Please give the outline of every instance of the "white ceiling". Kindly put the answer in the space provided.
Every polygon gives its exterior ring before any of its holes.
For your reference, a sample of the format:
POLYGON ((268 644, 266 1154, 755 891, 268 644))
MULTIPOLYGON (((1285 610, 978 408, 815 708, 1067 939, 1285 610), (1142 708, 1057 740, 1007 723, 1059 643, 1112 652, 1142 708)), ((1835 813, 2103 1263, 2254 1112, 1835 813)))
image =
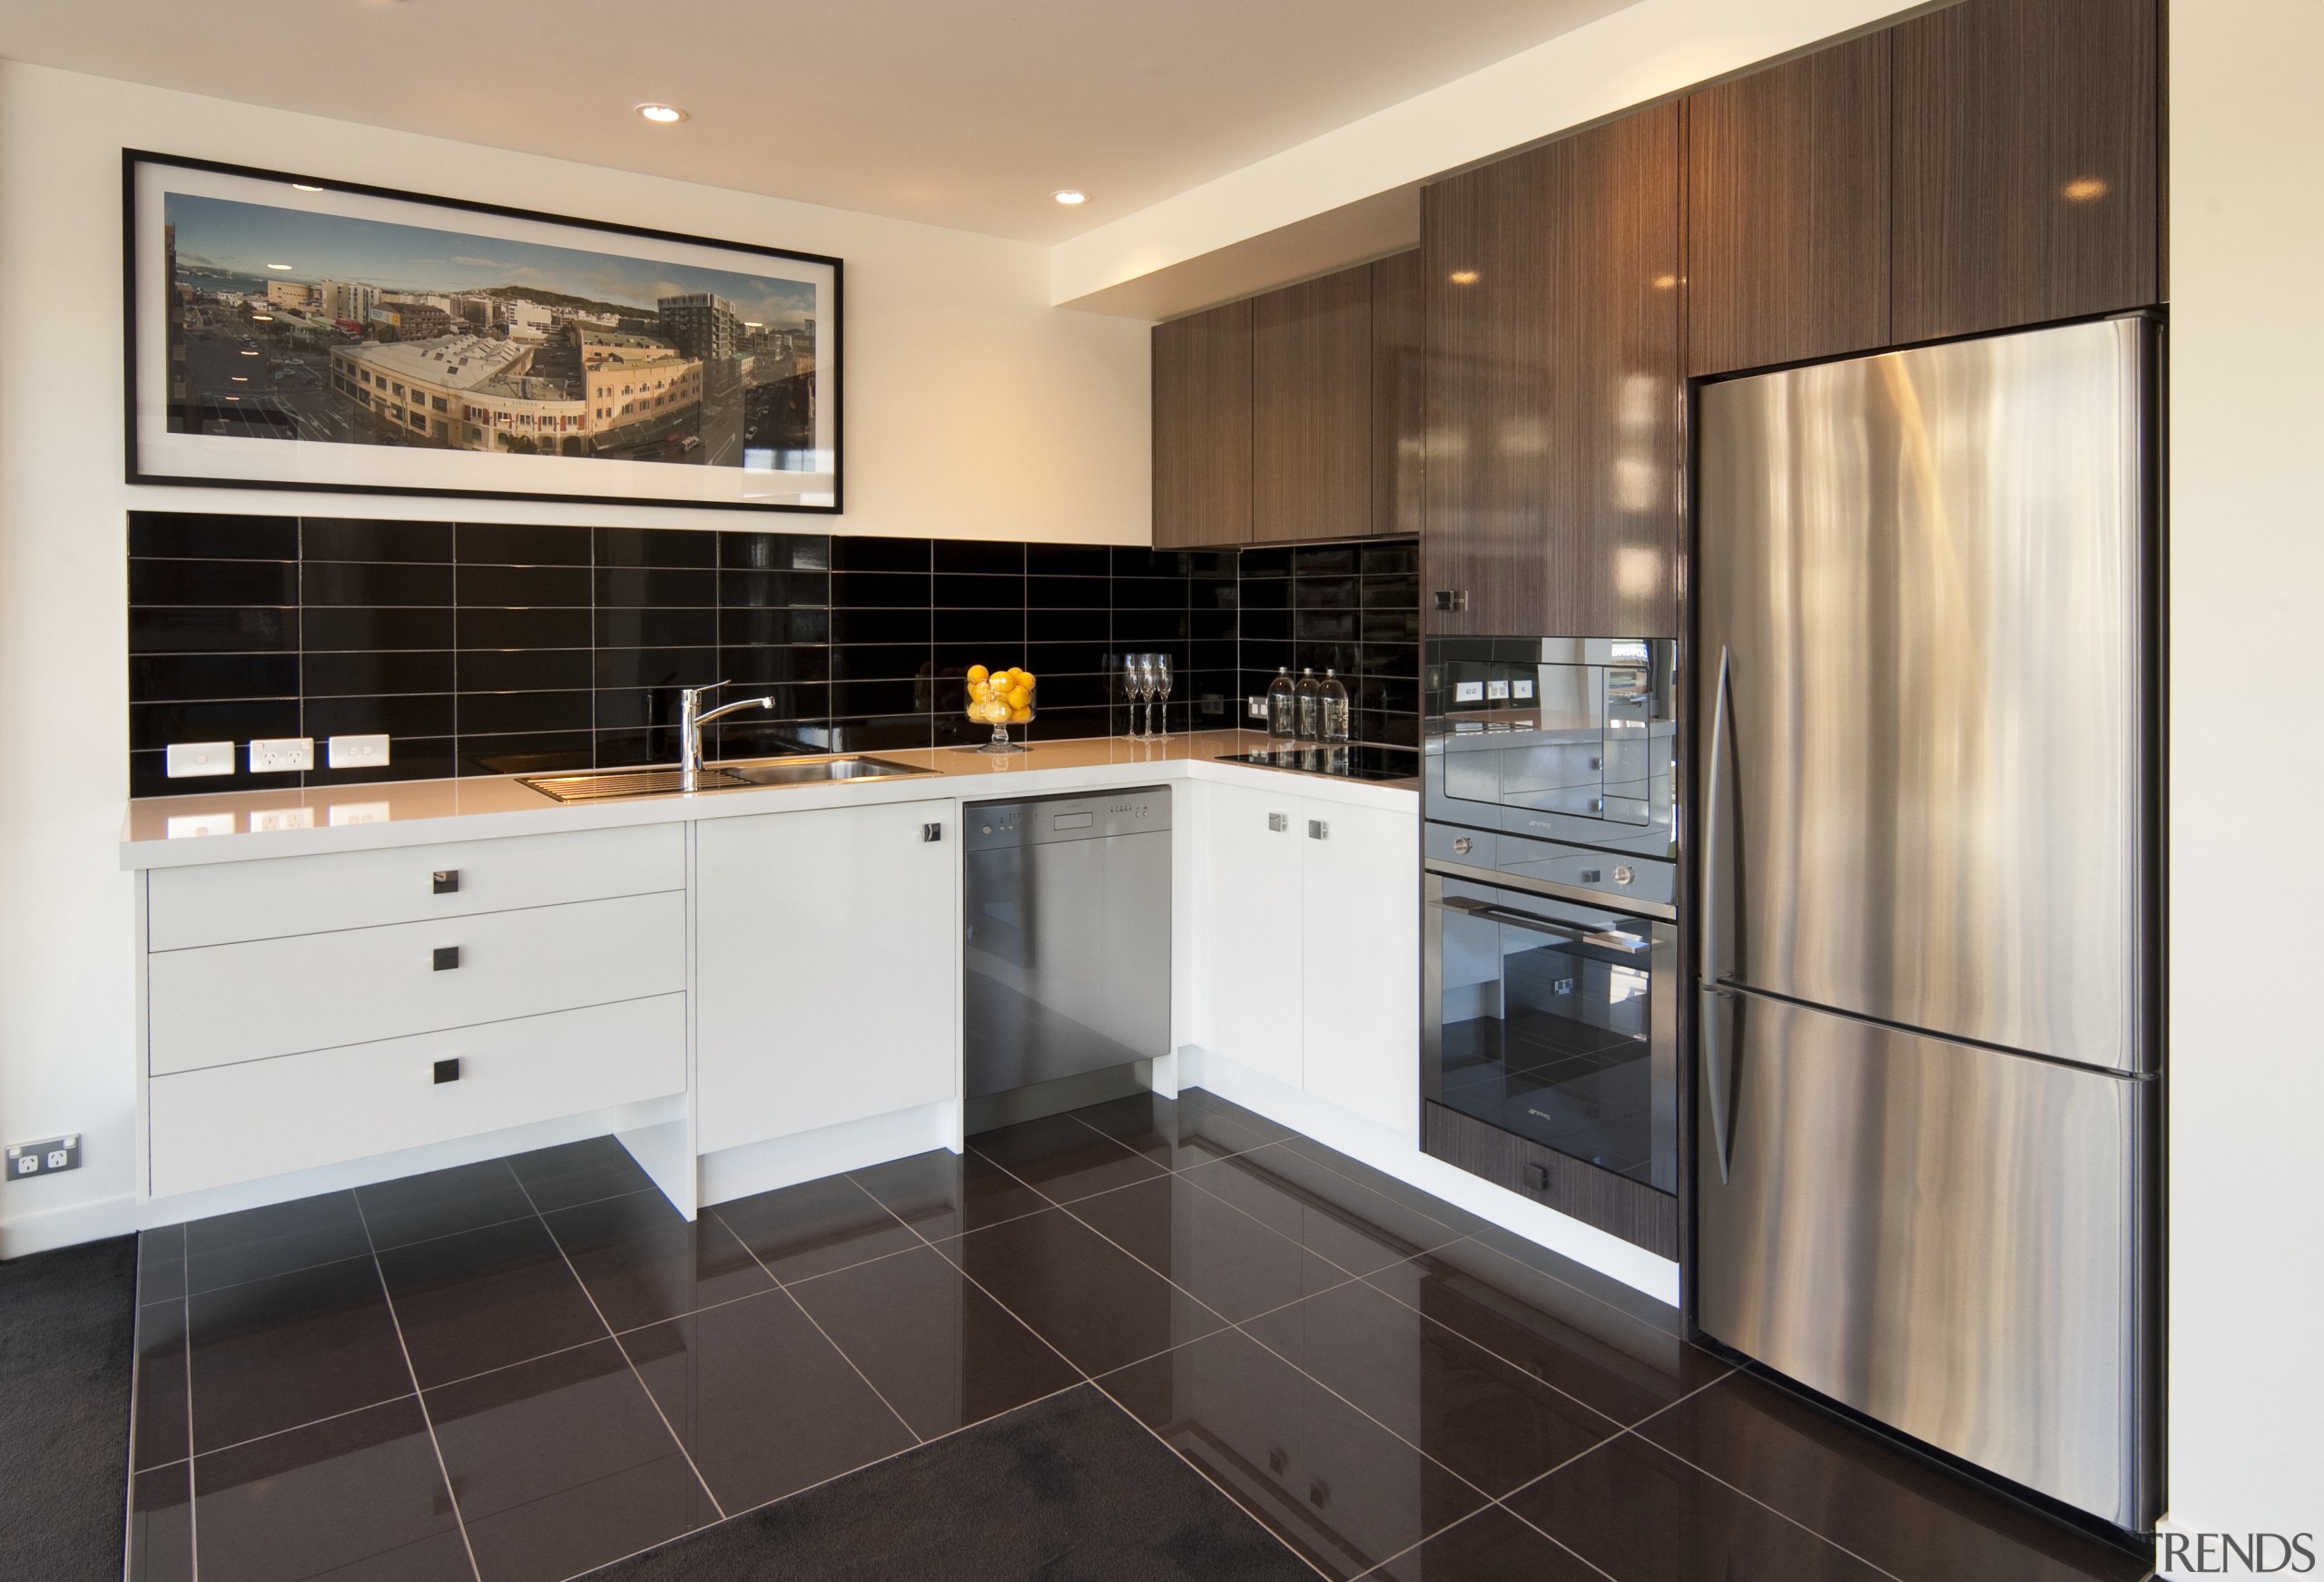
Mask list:
POLYGON ((666 0, 657 5, 556 0, 12 0, 0 6, 0 55, 103 76, 1045 243, 1073 236, 1612 13, 1630 0, 889 0, 803 5, 786 0, 666 0), (632 107, 655 99, 683 105, 694 119, 673 128, 648 126, 632 107), (1049 198, 1061 186, 1087 190, 1090 202, 1068 211, 1049 198))

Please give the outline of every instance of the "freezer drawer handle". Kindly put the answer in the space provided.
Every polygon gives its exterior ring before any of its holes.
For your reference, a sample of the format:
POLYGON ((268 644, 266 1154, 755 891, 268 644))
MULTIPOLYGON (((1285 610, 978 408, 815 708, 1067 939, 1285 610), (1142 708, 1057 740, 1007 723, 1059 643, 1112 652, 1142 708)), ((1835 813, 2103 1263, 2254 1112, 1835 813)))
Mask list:
POLYGON ((1559 924, 1486 902, 1458 897, 1430 903, 1434 907, 1548 935, 1635 955, 1650 949, 1650 940, 1617 931, 1590 929, 1559 924))
POLYGON ((1729 1184, 1733 1142, 1736 1063, 1729 1061, 1724 1033, 1728 1007, 1738 997, 1715 986, 1705 984, 1699 989, 1698 1023, 1713 1145, 1722 1186, 1729 1184))

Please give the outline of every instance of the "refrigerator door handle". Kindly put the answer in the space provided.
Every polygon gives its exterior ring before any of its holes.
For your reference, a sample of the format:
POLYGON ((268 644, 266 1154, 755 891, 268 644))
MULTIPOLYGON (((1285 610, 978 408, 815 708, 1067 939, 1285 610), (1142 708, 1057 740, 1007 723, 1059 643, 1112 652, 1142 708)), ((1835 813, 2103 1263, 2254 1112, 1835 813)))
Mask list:
POLYGON ((1722 1186, 1730 1183, 1733 1135, 1734 1062, 1729 1059, 1725 1038, 1726 1010, 1734 997, 1718 986, 1720 879, 1718 845, 1720 799, 1725 770, 1732 650, 1722 644, 1713 692, 1713 710, 1704 802, 1699 960, 1698 1040, 1702 1057, 1713 1145, 1722 1186))
POLYGON ((1738 997, 1728 991, 1706 982, 1699 989, 1698 1026, 1713 1146, 1722 1185, 1729 1185, 1734 1132, 1735 1075, 1738 1063, 1728 1058, 1724 1034, 1728 1008, 1738 997))

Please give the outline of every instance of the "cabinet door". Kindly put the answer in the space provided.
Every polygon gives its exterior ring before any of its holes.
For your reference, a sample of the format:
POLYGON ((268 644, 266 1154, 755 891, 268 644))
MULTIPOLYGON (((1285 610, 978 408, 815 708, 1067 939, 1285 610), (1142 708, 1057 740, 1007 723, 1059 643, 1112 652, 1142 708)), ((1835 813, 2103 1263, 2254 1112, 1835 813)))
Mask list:
POLYGON ((957 1089, 957 837, 947 801, 918 801, 704 820, 696 826, 697 1140, 705 1153, 952 1098, 957 1089), (927 824, 944 825, 942 840, 926 840, 927 824))
POLYGON ((1436 634, 1675 636, 1675 573, 1679 503, 1679 107, 1659 106, 1434 184, 1423 192, 1423 233, 1429 355, 1424 617, 1436 634), (1465 612, 1431 607, 1442 594, 1466 594, 1465 612))
POLYGON ((1889 40, 1878 33, 1696 93, 1688 100, 1688 368, 1693 375, 1718 373, 1880 348, 1889 342, 1889 40))
POLYGON ((1158 548, 1245 544, 1251 538, 1252 433, 1252 306, 1247 300, 1156 326, 1152 336, 1154 543, 1158 548))
POLYGON ((1369 531, 1372 510, 1370 389, 1372 354, 1371 280, 1369 268, 1356 268, 1264 294, 1252 301, 1252 467, 1251 538, 1256 542, 1342 538, 1369 531))
POLYGON ((1892 29, 1895 106, 1895 334, 1903 343, 2151 305, 2161 298, 2158 211, 2160 52, 2157 0, 1967 0, 1892 29))
POLYGON ((1418 1141, 1420 1096, 1419 1046, 1419 854, 1417 813, 1315 802, 1307 804, 1302 826, 1304 947, 1305 1087, 1311 1094, 1418 1141))
POLYGON ((1376 261, 1370 267, 1372 308, 1371 411, 1372 448, 1371 533, 1412 536, 1422 532, 1425 473, 1425 306, 1420 251, 1414 250, 1376 261))
POLYGON ((1204 787, 1206 827, 1201 844, 1202 899, 1196 925, 1207 978, 1207 1049, 1295 1087, 1303 1083, 1302 865, 1302 800, 1290 794, 1224 785, 1204 787), (1271 819, 1281 819, 1282 830, 1271 828, 1271 819))

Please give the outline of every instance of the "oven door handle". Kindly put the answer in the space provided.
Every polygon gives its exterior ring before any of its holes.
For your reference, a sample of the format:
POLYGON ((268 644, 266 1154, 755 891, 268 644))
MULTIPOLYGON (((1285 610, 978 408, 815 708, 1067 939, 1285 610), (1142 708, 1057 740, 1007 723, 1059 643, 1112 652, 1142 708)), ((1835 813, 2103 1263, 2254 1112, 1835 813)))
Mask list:
POLYGON ((1579 942, 1634 955, 1649 951, 1652 941, 1616 931, 1596 930, 1555 923, 1492 903, 1459 898, 1431 901, 1432 907, 1579 942))

